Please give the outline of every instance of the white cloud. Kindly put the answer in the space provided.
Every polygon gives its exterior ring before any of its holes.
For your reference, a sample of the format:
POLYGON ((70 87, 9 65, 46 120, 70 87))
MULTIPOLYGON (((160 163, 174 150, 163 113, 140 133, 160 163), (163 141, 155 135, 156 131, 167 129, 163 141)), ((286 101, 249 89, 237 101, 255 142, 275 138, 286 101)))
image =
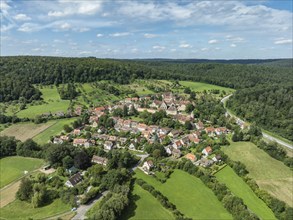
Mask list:
POLYGON ((99 33, 95 36, 98 38, 105 36, 104 35, 100 33, 99 33))
POLYGON ((205 52, 203 51, 208 51, 210 49, 206 48, 201 48, 201 51, 205 52))
POLYGON ((45 51, 41 48, 33 48, 32 51, 37 52, 45 51))
POLYGON ((238 37, 230 35, 228 35, 224 38, 226 38, 226 40, 234 43, 241 43, 245 42, 245 39, 242 37, 238 37))
POLYGON ((279 44, 292 44, 292 39, 280 39, 278 40, 277 40, 273 43, 276 44, 278 45, 279 44))
POLYGON ((155 46, 151 47, 159 52, 161 52, 165 50, 167 48, 165 46, 157 45, 153 45, 155 46))
POLYGON ((56 43, 64 43, 64 41, 62 40, 56 39, 55 38, 53 42, 56 43))
POLYGON ((211 44, 215 44, 219 42, 218 40, 214 39, 213 40, 209 40, 208 43, 211 44))
POLYGON ((71 27, 72 26, 68 23, 67 22, 60 24, 59 28, 65 30, 69 30, 71 27))
POLYGON ((231 45, 230 43, 230 47, 234 48, 238 46, 237 45, 232 43, 231 45))
POLYGON ((181 48, 191 48, 192 46, 191 45, 186 43, 183 43, 178 46, 181 48))
POLYGON ((155 34, 146 33, 142 36, 144 36, 144 38, 154 38, 158 36, 159 35, 155 34))
POLYGON ((123 37, 128 36, 131 34, 128 32, 118 32, 116 33, 110 34, 111 37, 123 37))
POLYGON ((25 14, 18 14, 13 17, 13 18, 18 21, 27 21, 31 20, 31 18, 25 14))
POLYGON ((18 31, 25 32, 32 32, 37 31, 41 29, 39 25, 34 23, 25 23, 21 25, 18 29, 18 31))
POLYGON ((48 16, 53 17, 64 17, 74 15, 93 15, 100 11, 102 6, 102 1, 59 1, 58 8, 63 8, 63 10, 52 10, 48 12, 48 16))

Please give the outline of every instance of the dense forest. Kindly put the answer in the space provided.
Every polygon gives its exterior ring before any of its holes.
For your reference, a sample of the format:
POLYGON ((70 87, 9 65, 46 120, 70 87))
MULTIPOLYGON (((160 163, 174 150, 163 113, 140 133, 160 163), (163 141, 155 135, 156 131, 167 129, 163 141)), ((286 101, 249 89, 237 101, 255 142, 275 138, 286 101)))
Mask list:
POLYGON ((71 58, 49 57, 38 57, 21 56, 17 57, 1 57, 0 66, 0 102, 16 100, 22 97, 29 101, 33 100, 40 99, 40 92, 31 85, 34 84, 46 84, 44 85, 54 84, 58 85, 63 83, 78 82, 91 82, 99 80, 110 80, 122 84, 126 84, 135 79, 169 79, 199 81, 237 89, 252 87, 259 84, 266 84, 287 82, 293 80, 290 68, 280 68, 257 66, 234 64, 224 64, 202 63, 201 64, 151 61, 123 60, 97 59, 95 58, 71 58))
MULTIPOLYGON (((16 100, 28 102, 35 100, 41 99, 41 92, 33 86, 34 84, 49 85, 55 84, 56 85, 79 82, 93 82, 101 80, 110 80, 120 84, 127 84, 136 79, 151 79, 184 80, 203 82, 236 89, 238 90, 228 103, 229 108, 233 109, 239 116, 251 121, 256 121, 257 124, 269 130, 276 132, 292 141, 292 105, 292 86, 293 82, 292 65, 292 59, 276 60, 257 60, 229 61, 221 60, 210 62, 206 60, 159 60, 126 60, 98 59, 93 57, 81 58, 43 57, 25 56, 18 56, 14 57, 1 57, 0 64, 0 102, 6 102, 16 100)), ((59 91, 66 99, 73 99, 77 94, 69 94, 69 91, 75 91, 72 86, 66 88, 62 87, 59 91)))
POLYGON ((268 130, 275 132, 288 139, 293 141, 293 85, 292 83, 288 85, 284 84, 280 85, 265 85, 239 90, 237 90, 227 103, 227 107, 231 109, 235 112, 237 116, 244 118, 251 122, 255 122, 262 127, 268 130))

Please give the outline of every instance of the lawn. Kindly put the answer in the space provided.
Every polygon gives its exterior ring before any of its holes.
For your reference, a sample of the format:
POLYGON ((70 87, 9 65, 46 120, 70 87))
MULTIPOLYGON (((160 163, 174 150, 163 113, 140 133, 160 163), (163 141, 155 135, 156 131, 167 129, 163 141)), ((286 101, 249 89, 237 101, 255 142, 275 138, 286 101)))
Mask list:
POLYGON ((38 208, 33 208, 31 204, 29 203, 16 200, 3 208, 0 209, 1 215, 0 219, 31 219, 42 219, 59 214, 69 211, 70 211, 70 207, 68 204, 64 204, 60 199, 58 199, 46 206, 38 208))
POLYGON ((9 136, 13 136, 17 139, 23 141, 28 140, 26 139, 32 138, 45 130, 54 124, 54 121, 48 121, 50 122, 39 124, 35 124, 31 122, 22 123, 14 124, 0 132, 0 136, 5 136, 3 135, 9 136))
POLYGON ((243 199, 244 202, 250 210, 256 214, 260 219, 275 219, 275 217, 273 213, 261 199, 256 196, 256 195, 246 183, 235 173, 231 167, 227 166, 225 168, 220 171, 216 174, 216 178, 222 183, 223 183, 230 189, 233 194, 243 199))
POLYGON ((174 219, 173 214, 162 206, 158 200, 154 197, 147 191, 141 188, 139 185, 135 184, 134 187, 132 194, 131 202, 128 208, 124 214, 121 219, 170 219, 174 219))
POLYGON ((32 171, 40 167, 44 162, 43 160, 39 159, 24 157, 14 156, 12 157, 7 157, 0 159, 0 167, 1 173, 0 184, 0 188, 1 188, 19 178, 24 175, 24 171, 32 171))
POLYGON ((163 184, 159 182, 152 177, 145 174, 142 171, 138 170, 136 172, 136 177, 143 179, 147 182, 153 186, 169 199, 172 203, 176 205, 177 209, 188 217, 196 219, 232 219, 232 216, 228 212, 218 200, 211 190, 207 187, 196 177, 192 176, 187 173, 180 170, 175 170, 169 179, 163 184))
POLYGON ((257 146, 250 142, 232 142, 230 146, 223 147, 222 149, 231 159, 235 161, 239 161, 245 164, 249 172, 249 176, 253 178, 258 184, 261 188, 267 191, 274 196, 292 206, 293 206, 293 193, 292 189, 293 181, 293 172, 290 168, 286 166, 280 161, 276 160, 271 157, 265 152, 257 147, 257 146))
POLYGON ((76 118, 72 118, 68 119, 60 119, 55 121, 51 121, 53 122, 53 124, 38 134, 33 138, 33 140, 40 144, 44 144, 49 142, 51 136, 54 136, 60 134, 63 130, 63 126, 66 124, 70 125, 72 122, 76 120, 76 118))
POLYGON ((198 82, 184 81, 180 81, 179 83, 184 86, 187 87, 188 87, 192 90, 196 92, 201 92, 205 90, 225 90, 223 91, 227 92, 231 93, 235 91, 234 89, 218 86, 210 84, 198 82))

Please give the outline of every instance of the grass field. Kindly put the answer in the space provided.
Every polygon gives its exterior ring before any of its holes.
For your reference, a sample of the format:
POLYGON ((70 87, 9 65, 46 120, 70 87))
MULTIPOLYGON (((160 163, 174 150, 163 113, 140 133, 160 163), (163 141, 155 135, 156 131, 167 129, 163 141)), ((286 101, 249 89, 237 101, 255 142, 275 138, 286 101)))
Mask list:
POLYGON ((40 144, 44 144, 49 142, 48 141, 50 140, 50 137, 56 135, 60 134, 63 130, 63 126, 66 124, 70 125, 72 122, 76 120, 76 118, 72 118, 68 119, 60 119, 55 121, 51 121, 54 123, 53 124, 38 134, 33 138, 33 140, 40 144))
POLYGON ((132 196, 131 202, 127 210, 124 214, 121 219, 169 219, 174 219, 174 218, 171 212, 170 212, 161 205, 160 202, 147 191, 141 188, 139 185, 135 184, 132 196))
POLYGON ((37 115, 40 115, 44 113, 50 113, 48 112, 55 113, 61 111, 66 112, 69 106, 70 102, 69 100, 61 100, 61 99, 57 90, 56 86, 44 86, 43 88, 39 88, 42 94, 43 99, 46 103, 39 105, 34 105, 28 104, 26 109, 19 111, 16 115, 21 118, 27 117, 28 118, 33 118, 37 115))
POLYGON ((192 176, 187 173, 180 170, 175 170, 167 182, 163 184, 159 182, 152 177, 145 174, 142 171, 138 170, 136 172, 136 177, 143 179, 147 182, 153 186, 169 199, 172 203, 176 205, 177 209, 183 213, 188 217, 195 219, 232 219, 232 216, 226 210, 210 189, 203 184, 198 178, 192 176))
POLYGON ((28 140, 26 139, 32 138, 45 130, 54 124, 54 121, 49 121, 49 122, 41 124, 35 124, 30 122, 26 123, 22 123, 14 124, 0 132, 0 136, 5 136, 3 135, 9 136, 13 136, 17 139, 23 141, 28 140))
POLYGON ((12 157, 8 157, 1 159, 0 160, 0 167, 1 173, 0 184, 0 188, 1 188, 19 178, 24 175, 24 171, 32 171, 40 167, 44 163, 43 160, 39 159, 23 157, 14 156, 12 157))
POLYGON ((46 206, 38 208, 33 208, 31 204, 29 203, 16 200, 3 208, 0 209, 1 214, 0 219, 8 219, 6 220, 15 219, 42 219, 68 211, 70 211, 70 207, 68 204, 64 204, 59 198, 52 203, 46 206))
POLYGON ((222 183, 223 183, 230 189, 233 194, 243 199, 244 202, 250 210, 256 214, 260 219, 275 219, 275 217, 273 213, 261 199, 256 196, 256 195, 246 183, 235 173, 231 167, 227 166, 225 168, 220 171, 216 174, 217 179, 222 183))
POLYGON ((69 106, 70 101, 68 100, 60 100, 62 101, 58 101, 48 102, 48 104, 44 104, 32 106, 28 105, 28 107, 27 108, 23 110, 18 112, 16 115, 21 118, 35 118, 36 115, 40 115, 44 113, 48 113, 51 112, 52 114, 58 112, 58 111, 62 111, 65 113, 66 113, 69 106))
POLYGON ((250 142, 235 142, 228 146, 222 148, 225 153, 234 161, 239 161, 245 164, 249 172, 249 176, 253 178, 258 184, 261 188, 267 191, 274 196, 279 199, 285 202, 293 207, 293 192, 292 188, 293 182, 293 171, 281 162, 272 158, 266 153, 250 142))
POLYGON ((184 81, 180 81, 179 83, 184 86, 187 87, 188 87, 192 90, 196 92, 201 92, 205 90, 211 90, 215 89, 219 90, 223 90, 230 93, 235 91, 234 89, 218 86, 210 84, 198 82, 184 81))

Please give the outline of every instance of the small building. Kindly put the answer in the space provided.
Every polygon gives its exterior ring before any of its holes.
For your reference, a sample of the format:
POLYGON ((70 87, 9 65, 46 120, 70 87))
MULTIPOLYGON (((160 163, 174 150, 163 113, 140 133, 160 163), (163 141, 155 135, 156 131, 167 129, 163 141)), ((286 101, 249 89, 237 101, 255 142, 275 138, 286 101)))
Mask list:
POLYGON ((82 176, 79 172, 77 173, 67 180, 65 184, 67 187, 73 187, 75 186, 82 181, 82 176))
POLYGON ((142 168, 145 172, 149 173, 152 167, 153 169, 154 166, 153 161, 149 160, 147 161, 145 161, 142 167, 142 168))
POLYGON ((191 162, 195 162, 197 159, 195 155, 191 153, 189 153, 185 155, 185 158, 191 161, 191 162))
POLYGON ((108 159, 103 157, 101 157, 94 155, 92 158, 91 162, 96 164, 100 164, 101 165, 106 166, 108 162, 108 159))
POLYGON ((107 150, 112 150, 113 148, 113 144, 114 146, 113 142, 109 141, 105 141, 104 145, 104 149, 107 150))
POLYGON ((80 138, 78 139, 79 138, 73 140, 73 145, 76 146, 81 146, 88 147, 92 144, 86 139, 80 138))
POLYGON ((212 148, 210 146, 206 147, 206 148, 202 150, 202 153, 206 156, 210 155, 212 152, 212 148))

